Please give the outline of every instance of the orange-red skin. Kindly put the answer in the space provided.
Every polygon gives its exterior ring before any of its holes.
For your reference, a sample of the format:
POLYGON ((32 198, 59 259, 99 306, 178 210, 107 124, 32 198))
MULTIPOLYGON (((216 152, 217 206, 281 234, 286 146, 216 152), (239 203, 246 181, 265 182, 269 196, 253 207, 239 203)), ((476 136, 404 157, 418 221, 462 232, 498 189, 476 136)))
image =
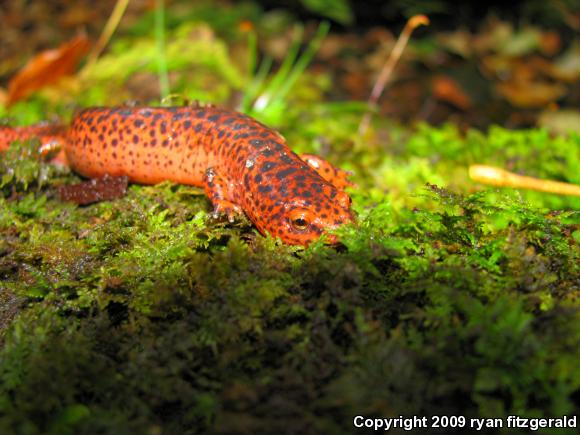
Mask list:
POLYGON ((175 182, 203 187, 213 204, 216 212, 234 213, 243 211, 263 235, 267 232, 288 244, 307 245, 326 231, 353 220, 349 197, 343 190, 347 183, 343 170, 330 171, 331 165, 322 159, 310 165, 290 150, 285 141, 277 132, 241 113, 213 107, 198 107, 185 106, 164 108, 92 108, 83 110, 75 116, 69 128, 61 132, 45 127, 0 127, 0 151, 16 139, 38 136, 43 144, 60 142, 68 163, 73 170, 86 177, 97 178, 105 176, 128 176, 132 182, 152 184, 167 180, 175 182), (297 213, 303 213, 310 223, 306 230, 294 228, 290 218, 297 213), (324 166, 317 172, 316 165, 324 166))

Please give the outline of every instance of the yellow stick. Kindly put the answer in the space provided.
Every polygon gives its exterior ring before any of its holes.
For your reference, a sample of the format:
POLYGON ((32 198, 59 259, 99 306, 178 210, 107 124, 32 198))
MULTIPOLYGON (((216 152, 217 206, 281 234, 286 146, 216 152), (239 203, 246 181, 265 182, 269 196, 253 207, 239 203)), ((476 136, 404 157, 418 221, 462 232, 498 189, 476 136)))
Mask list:
POLYGON ((528 189, 558 194, 580 196, 580 185, 549 180, 540 179, 532 177, 518 175, 500 168, 482 165, 471 165, 469 168, 469 175, 472 180, 485 184, 501 187, 507 187, 528 189))

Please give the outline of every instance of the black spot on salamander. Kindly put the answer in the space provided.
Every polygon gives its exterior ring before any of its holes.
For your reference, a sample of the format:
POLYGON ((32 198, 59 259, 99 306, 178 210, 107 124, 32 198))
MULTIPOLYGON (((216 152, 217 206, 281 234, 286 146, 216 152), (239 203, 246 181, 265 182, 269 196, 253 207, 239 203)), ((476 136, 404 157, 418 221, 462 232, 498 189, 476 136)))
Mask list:
POLYGON ((206 114, 206 112, 207 111, 202 110, 198 111, 195 115, 196 118, 205 118, 206 114))
POLYGON ((225 135, 225 132, 222 130, 219 130, 218 134, 218 138, 220 139, 224 137, 223 136, 225 135))
POLYGON ((265 148, 265 149, 261 151, 261 155, 268 157, 269 157, 273 156, 276 152, 273 150, 269 148, 265 148))
POLYGON ((117 114, 121 116, 129 116, 133 114, 133 110, 125 109, 114 109, 109 113, 117 114))
POLYGON ((235 118, 231 117, 229 118, 228 118, 222 121, 223 126, 224 125, 228 125, 233 123, 237 120, 235 118))
POLYGON ((191 126, 191 121, 187 120, 185 121, 184 121, 183 125, 185 129, 189 129, 191 126))
POLYGON ((118 143, 118 140, 117 139, 113 139, 111 142, 111 144, 113 147, 117 147, 118 143))
POLYGON ((310 227, 310 230, 320 234, 324 231, 319 227, 317 226, 312 224, 310 227))
POLYGON ((166 121, 162 121, 160 125, 160 130, 161 134, 165 134, 167 130, 167 125, 166 121))
POLYGON ((132 140, 133 144, 138 144, 139 142, 139 136, 135 134, 134 136, 133 134, 132 140))
POLYGON ((144 121, 140 119, 138 119, 134 121, 134 125, 136 128, 140 128, 144 123, 144 121))
POLYGON ((220 119, 220 115, 211 115, 213 116, 209 116, 207 119, 212 122, 216 122, 220 119))
POLYGON ((202 128, 202 124, 201 123, 197 123, 194 128, 194 131, 198 133, 201 132, 202 128))
POLYGON ((272 141, 274 145, 274 148, 278 151, 282 151, 287 147, 282 143, 274 141, 272 141))
POLYGON ((303 193, 302 191, 302 196, 306 198, 310 198, 312 195, 313 194, 309 191, 304 191, 303 193))
POLYGON ((268 193, 272 191, 272 186, 270 185, 262 185, 258 186, 258 191, 261 193, 268 193))
POLYGON ((261 174, 257 174, 254 178, 254 181, 259 184, 260 183, 262 182, 263 178, 261 174))
POLYGON ((294 160, 287 154, 283 154, 280 156, 280 160, 285 163, 290 164, 294 162, 294 160))
POLYGON ((260 135, 260 137, 265 138, 269 136, 270 134, 270 132, 266 130, 267 131, 263 131, 260 135))
POLYGON ((263 163, 260 169, 261 172, 264 172, 276 167, 278 165, 274 162, 272 162, 268 161, 268 162, 263 163))
POLYGON ((280 172, 276 173, 276 177, 278 180, 282 180, 283 179, 289 175, 295 172, 296 172, 297 169, 293 167, 292 167, 279 171, 280 172))
POLYGON ((253 139, 249 141, 249 144, 256 148, 259 148, 265 145, 265 141, 257 139, 253 139))
POLYGON ((249 134, 245 133, 243 134, 236 134, 234 135, 234 139, 245 139, 249 137, 249 134))
POLYGON ((240 130, 245 127, 245 124, 241 123, 237 123, 235 124, 230 128, 233 130, 240 130))

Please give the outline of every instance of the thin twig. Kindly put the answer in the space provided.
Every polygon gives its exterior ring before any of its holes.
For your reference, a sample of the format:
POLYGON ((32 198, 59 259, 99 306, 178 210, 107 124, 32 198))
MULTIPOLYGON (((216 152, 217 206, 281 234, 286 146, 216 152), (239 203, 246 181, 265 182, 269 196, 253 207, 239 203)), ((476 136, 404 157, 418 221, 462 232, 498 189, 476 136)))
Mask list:
POLYGON ((469 168, 469 175, 472 180, 485 184, 501 187, 507 187, 528 189, 564 195, 580 196, 580 185, 536 178, 527 176, 522 176, 496 167, 481 165, 471 165, 469 168))
POLYGON ((375 108, 378 101, 383 92, 386 85, 391 76, 393 71, 405 48, 413 31, 420 25, 428 25, 429 21, 428 17, 424 15, 415 15, 408 20, 395 45, 391 53, 379 75, 372 90, 368 101, 369 111, 363 117, 359 126, 359 135, 363 135, 366 131, 370 123, 371 111, 375 108))
POLYGON ((118 26, 120 21, 124 14, 130 0, 117 0, 114 8, 97 42, 93 47, 88 57, 88 60, 85 66, 85 70, 89 68, 94 64, 105 48, 118 26))
POLYGON ((155 37, 157 48, 158 72, 160 91, 160 95, 162 99, 167 97, 170 93, 167 60, 165 48, 165 7, 164 0, 156 0, 155 23, 155 37))

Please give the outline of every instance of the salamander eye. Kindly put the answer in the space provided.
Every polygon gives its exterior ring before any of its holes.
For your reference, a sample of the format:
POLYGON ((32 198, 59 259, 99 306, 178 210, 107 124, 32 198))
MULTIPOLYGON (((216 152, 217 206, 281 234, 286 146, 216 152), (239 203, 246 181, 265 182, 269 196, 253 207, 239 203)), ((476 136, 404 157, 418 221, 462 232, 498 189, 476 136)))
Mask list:
POLYGON ((304 231, 310 226, 310 222, 305 212, 301 210, 297 210, 290 214, 290 222, 293 228, 298 231, 304 231))

